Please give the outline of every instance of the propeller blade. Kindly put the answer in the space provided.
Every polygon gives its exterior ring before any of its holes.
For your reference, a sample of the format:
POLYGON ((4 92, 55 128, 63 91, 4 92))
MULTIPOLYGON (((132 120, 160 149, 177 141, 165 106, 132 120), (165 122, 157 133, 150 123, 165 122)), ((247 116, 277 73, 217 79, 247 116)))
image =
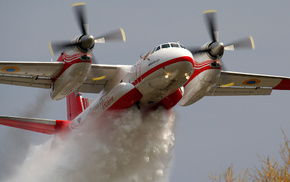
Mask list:
POLYGON ((216 24, 215 15, 216 17, 216 10, 206 10, 208 11, 204 11, 203 14, 205 14, 205 18, 206 18, 207 25, 211 38, 212 42, 216 42, 219 41, 218 32, 216 24))
MULTIPOLYGON (((217 61, 215 62, 217 67, 221 64, 221 69, 223 70, 227 70, 223 61, 221 58, 223 55, 225 50, 245 49, 248 48, 255 49, 255 47, 253 39, 251 36, 234 42, 230 44, 225 45, 221 42, 219 42, 219 34, 217 29, 215 17, 216 17, 216 11, 214 10, 209 10, 202 13, 205 14, 205 15, 207 27, 209 31, 211 39, 211 41, 207 43, 203 46, 199 48, 194 47, 188 49, 193 55, 193 56, 201 54, 207 54, 208 58, 217 61)), ((235 84, 230 77, 231 76, 223 76, 222 85, 219 86, 224 87, 229 87, 234 85, 235 84)))
MULTIPOLYGON (((56 52, 64 51, 66 49, 71 49, 78 48, 74 51, 84 53, 92 53, 95 43, 104 43, 108 41, 116 41, 121 40, 125 43, 126 39, 124 31, 121 27, 119 30, 112 31, 97 38, 94 38, 94 36, 89 34, 89 29, 87 21, 85 6, 87 4, 83 3, 76 3, 72 5, 72 6, 77 22, 78 25, 82 33, 82 34, 78 36, 72 41, 57 41, 49 42, 49 46, 52 56, 56 52)), ((103 73, 102 68, 101 71, 96 75, 99 77, 92 79, 95 81, 103 79, 106 77, 103 73)), ((98 64, 97 60, 96 60, 95 56, 91 55, 91 60, 92 64, 98 64)))
MULTIPOLYGON (((235 83, 233 81, 230 77, 231 76, 223 76, 224 80, 223 78, 223 83, 225 84, 219 86, 223 87, 229 87, 234 86, 235 83)), ((224 63, 222 59, 220 59, 221 67, 223 71, 227 71, 228 70, 224 63)))
POLYGON ((110 41, 121 41, 125 42, 126 40, 125 34, 123 29, 121 27, 120 29, 110 32, 96 38, 95 39, 95 43, 104 43, 110 41))
POLYGON ((76 3, 72 5, 75 10, 76 20, 77 18, 78 24, 79 26, 83 35, 88 35, 88 28, 89 30, 88 26, 85 10, 85 3, 76 3))
POLYGON ((221 59, 220 58, 221 69, 225 71, 227 71, 227 67, 225 65, 223 60, 221 59))
POLYGON ((80 43, 79 42, 63 41, 55 41, 53 42, 49 42, 49 47, 52 55, 54 56, 54 53, 57 52, 62 51, 67 48, 70 47, 76 46, 80 43))
POLYGON ((98 64, 97 60, 93 53, 94 52, 91 52, 92 58, 92 64, 98 64))
POLYGON ((190 48, 188 49, 193 55, 198 54, 204 53, 210 51, 210 49, 206 49, 196 48, 190 48))
POLYGON ((254 50, 255 48, 254 41, 252 37, 253 36, 249 36, 249 37, 239 40, 225 46, 225 50, 229 50, 242 49, 252 49, 254 50))
MULTIPOLYGON (((99 75, 101 75, 101 76, 93 78, 92 77, 92 81, 97 81, 102 80, 106 78, 106 76, 103 71, 100 71, 99 75)), ((92 57, 92 64, 98 64, 97 61, 97 60, 93 53, 91 53, 92 57)))

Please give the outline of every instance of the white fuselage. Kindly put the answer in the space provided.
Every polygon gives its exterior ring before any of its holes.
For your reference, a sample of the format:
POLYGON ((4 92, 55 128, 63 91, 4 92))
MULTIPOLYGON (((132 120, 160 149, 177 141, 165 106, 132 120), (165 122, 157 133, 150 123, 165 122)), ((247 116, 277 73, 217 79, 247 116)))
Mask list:
POLYGON ((100 94, 100 97, 70 123, 70 131, 78 128, 84 124, 97 114, 98 116, 108 110, 125 109, 130 107, 135 104, 142 110, 146 110, 161 105, 163 99, 181 90, 185 91, 182 98, 172 100, 177 101, 174 105, 181 99, 180 105, 185 106, 193 103, 204 97, 207 93, 216 83, 220 74, 220 67, 214 68, 210 64, 215 61, 209 60, 201 63, 194 61, 191 52, 176 43, 173 43, 179 45, 178 47, 171 46, 162 48, 163 44, 158 46, 143 57, 129 70, 119 70, 118 75, 111 80, 111 84, 106 85, 104 89, 100 94))
POLYGON ((90 120, 90 118, 103 113, 107 110, 109 110, 113 108, 122 109, 122 104, 126 108, 138 102, 138 107, 141 109, 149 109, 159 104, 160 101, 171 94, 175 92, 186 83, 194 71, 193 58, 192 54, 186 49, 179 47, 171 47, 167 48, 161 49, 152 53, 151 51, 144 57, 139 60, 136 64, 132 66, 129 72, 119 71, 123 74, 118 75, 113 82, 118 84, 113 86, 108 84, 101 93, 99 98, 88 108, 73 120, 70 124, 70 130, 76 129, 83 125, 90 120))
POLYGON ((169 95, 185 84, 194 71, 193 61, 192 54, 188 50, 181 48, 174 48, 165 48, 148 55, 148 57, 143 58, 139 60, 135 66, 137 75, 136 73, 135 81, 133 82, 137 89, 141 92, 143 96, 140 101, 141 107, 150 107, 155 104, 160 102, 163 98, 169 95))

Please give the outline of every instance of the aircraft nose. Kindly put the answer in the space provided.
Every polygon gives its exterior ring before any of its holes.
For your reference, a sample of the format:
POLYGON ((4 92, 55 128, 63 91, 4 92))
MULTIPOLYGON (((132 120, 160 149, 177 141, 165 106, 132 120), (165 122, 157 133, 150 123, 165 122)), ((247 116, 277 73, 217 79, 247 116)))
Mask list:
POLYGON ((190 57, 185 56, 183 57, 179 57, 175 59, 169 61, 173 62, 167 66, 163 68, 164 70, 164 77, 167 79, 176 80, 182 82, 186 82, 190 77, 193 73, 194 70, 193 65, 193 59, 190 57))

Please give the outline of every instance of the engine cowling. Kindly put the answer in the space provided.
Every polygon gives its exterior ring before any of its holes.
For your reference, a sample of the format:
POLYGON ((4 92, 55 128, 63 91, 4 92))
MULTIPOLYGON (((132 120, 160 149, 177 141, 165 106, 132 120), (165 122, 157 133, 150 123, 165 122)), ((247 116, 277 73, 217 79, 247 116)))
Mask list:
POLYGON ((76 63, 72 65, 62 73, 52 85, 52 89, 50 95, 53 100, 59 100, 64 98, 73 92, 75 92, 85 81, 90 71, 91 66, 91 62, 84 62, 80 63, 76 63))
POLYGON ((204 71, 198 75, 188 83, 187 84, 184 88, 184 95, 181 100, 180 103, 181 106, 187 106, 192 104, 196 102, 202 98, 215 86, 217 81, 219 78, 220 70, 218 69, 210 69, 205 71, 204 71))

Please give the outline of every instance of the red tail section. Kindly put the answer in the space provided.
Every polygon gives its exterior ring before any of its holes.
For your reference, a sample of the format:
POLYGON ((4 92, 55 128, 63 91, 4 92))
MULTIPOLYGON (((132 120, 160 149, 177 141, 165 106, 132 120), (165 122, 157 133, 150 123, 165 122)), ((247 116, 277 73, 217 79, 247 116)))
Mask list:
POLYGON ((72 93, 68 96, 67 97, 67 116, 68 120, 72 120, 76 117, 82 112, 89 106, 89 102, 88 99, 82 97, 81 93, 72 93))
POLYGON ((82 98, 81 93, 73 93, 68 96, 67 97, 67 113, 68 121, 62 120, 52 120, 46 119, 32 118, 18 117, 4 116, 0 116, 0 125, 4 125, 17 128, 33 131, 48 134, 55 134, 63 132, 69 132, 69 130, 68 126, 70 122, 82 112, 89 106, 89 99, 85 98, 82 98))

